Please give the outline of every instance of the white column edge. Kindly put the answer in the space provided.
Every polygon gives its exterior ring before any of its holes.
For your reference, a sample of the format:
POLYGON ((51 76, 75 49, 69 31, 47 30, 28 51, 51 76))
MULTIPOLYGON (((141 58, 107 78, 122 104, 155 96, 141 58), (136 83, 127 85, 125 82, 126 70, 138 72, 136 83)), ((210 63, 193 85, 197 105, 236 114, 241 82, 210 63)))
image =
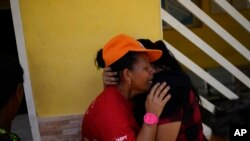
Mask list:
POLYGON ((41 140, 38 123, 35 107, 32 91, 32 89, 30 77, 28 64, 25 46, 23 30, 22 25, 21 17, 20 13, 19 0, 10 0, 11 9, 14 27, 15 34, 17 47, 18 54, 20 63, 24 71, 24 85, 23 83, 24 88, 26 101, 29 119, 30 124, 31 128, 32 136, 33 140, 37 141, 41 141, 41 140))

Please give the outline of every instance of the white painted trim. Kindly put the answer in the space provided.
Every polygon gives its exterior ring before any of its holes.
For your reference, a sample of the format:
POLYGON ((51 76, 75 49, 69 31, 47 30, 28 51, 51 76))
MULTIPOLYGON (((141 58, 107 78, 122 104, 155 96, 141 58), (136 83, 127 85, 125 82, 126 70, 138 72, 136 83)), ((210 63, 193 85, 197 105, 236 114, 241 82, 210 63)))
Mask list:
POLYGON ((203 132, 206 138, 207 137, 209 141, 212 134, 212 131, 210 127, 203 123, 202 125, 203 127, 203 132))
POLYGON ((250 32, 250 22, 239 12, 226 0, 213 0, 215 3, 223 9, 233 18, 240 24, 249 32, 250 32))
POLYGON ((159 5, 160 7, 159 8, 160 20, 160 24, 161 34, 160 32, 162 38, 163 36, 163 28, 161 16, 161 11, 162 5, 161 0, 157 0, 159 1, 159 5))
POLYGON ((27 59, 25 46, 24 37, 23 31, 21 18, 20 13, 19 0, 10 0, 11 8, 12 15, 15 33, 18 54, 20 63, 24 71, 24 87, 25 95, 27 106, 28 113, 30 125, 31 127, 32 136, 34 141, 39 141, 41 140, 40 135, 37 117, 36 114, 35 106, 33 97, 31 83, 29 71, 28 63, 27 59))
MULTIPOLYGON (((182 24, 172 16, 163 9, 161 9, 162 13, 162 19, 168 23, 170 25, 176 30, 186 37, 189 40, 202 50, 208 55, 222 66, 232 74, 240 81, 248 87, 250 88, 250 79, 243 73, 231 63, 227 60, 209 45, 200 38, 189 29, 185 26, 182 24)), ((223 94, 227 94, 225 93, 223 92, 223 94)))
MULTIPOLYGON (((250 61, 250 51, 237 40, 223 28, 218 24, 210 17, 197 6, 191 1, 187 0, 179 0, 177 1, 181 4, 191 12, 204 23, 209 27, 222 38, 227 42, 236 50, 242 55, 249 61, 250 61)), ((249 84, 248 86, 250 89, 250 81, 247 83, 249 84)), ((221 1, 223 0, 219 0, 221 1)))
MULTIPOLYGON (((169 50, 172 52, 177 60, 189 69, 196 74, 205 81, 215 88, 224 95, 228 98, 231 99, 236 99, 239 97, 229 89, 222 84, 216 79, 210 75, 210 74, 205 71, 191 60, 179 51, 173 47, 173 46, 166 41, 164 41, 164 42, 169 50)), ((214 111, 214 108, 212 107, 207 107, 212 111, 214 111)), ((209 103, 207 106, 211 106, 209 103)))
POLYGON ((200 96, 201 102, 202 102, 202 106, 210 112, 213 113, 215 112, 215 105, 211 103, 211 102, 204 98, 205 97, 200 96))

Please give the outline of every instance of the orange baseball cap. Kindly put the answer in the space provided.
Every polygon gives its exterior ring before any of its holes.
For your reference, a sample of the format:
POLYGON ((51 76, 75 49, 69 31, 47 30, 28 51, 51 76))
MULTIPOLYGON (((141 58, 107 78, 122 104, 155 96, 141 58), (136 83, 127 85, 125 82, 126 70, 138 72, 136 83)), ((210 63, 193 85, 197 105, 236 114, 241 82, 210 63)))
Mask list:
POLYGON ((148 49, 147 49, 140 43, 135 39, 129 36, 124 34, 121 34, 113 38, 109 41, 106 44, 103 49, 103 57, 105 64, 106 67, 109 66, 118 60, 130 51, 133 52, 146 52, 150 60, 150 62, 157 61, 155 60, 159 59, 162 53, 160 50, 148 49))

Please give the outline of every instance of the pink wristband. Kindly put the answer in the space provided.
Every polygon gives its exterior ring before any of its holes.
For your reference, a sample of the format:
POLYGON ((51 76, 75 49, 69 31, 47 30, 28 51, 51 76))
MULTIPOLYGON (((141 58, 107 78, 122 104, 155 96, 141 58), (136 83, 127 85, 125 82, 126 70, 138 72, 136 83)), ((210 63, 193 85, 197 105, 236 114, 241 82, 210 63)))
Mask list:
POLYGON ((146 113, 144 116, 144 123, 151 125, 153 124, 157 124, 159 120, 157 116, 155 114, 151 113, 146 113))

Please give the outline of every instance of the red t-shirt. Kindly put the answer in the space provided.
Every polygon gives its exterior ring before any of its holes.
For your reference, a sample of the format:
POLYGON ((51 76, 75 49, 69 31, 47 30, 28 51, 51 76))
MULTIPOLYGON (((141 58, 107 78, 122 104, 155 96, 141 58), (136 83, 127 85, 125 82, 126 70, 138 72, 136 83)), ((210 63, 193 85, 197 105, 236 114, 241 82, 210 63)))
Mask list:
POLYGON ((94 100, 87 110, 83 119, 82 128, 82 139, 86 138, 90 141, 136 141, 136 136, 139 130, 139 127, 136 122, 133 116, 132 109, 132 103, 127 100, 119 91, 116 86, 109 86, 94 100))

